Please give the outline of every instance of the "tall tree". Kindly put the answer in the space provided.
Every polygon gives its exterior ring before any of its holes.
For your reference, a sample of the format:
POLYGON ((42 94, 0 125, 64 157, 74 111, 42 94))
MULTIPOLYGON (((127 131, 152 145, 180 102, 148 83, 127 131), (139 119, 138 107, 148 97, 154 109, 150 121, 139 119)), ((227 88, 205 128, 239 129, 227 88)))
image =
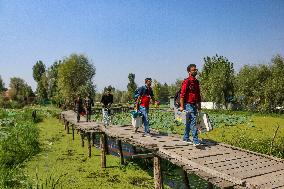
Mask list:
POLYGON ((5 85, 1 77, 0 75, 0 96, 2 91, 3 92, 5 89, 5 85))
POLYGON ((128 76, 129 82, 127 85, 128 95, 128 100, 132 100, 133 99, 133 95, 135 91, 137 88, 137 84, 135 82, 135 74, 131 73, 130 72, 128 76))
POLYGON ((263 110, 267 108, 268 101, 267 96, 265 90, 267 86, 267 82, 268 80, 271 76, 271 72, 268 66, 266 65, 256 65, 252 66, 244 65, 236 76, 235 85, 236 90, 235 92, 235 96, 237 100, 242 106, 244 108, 250 110, 257 110, 263 109, 263 110))
POLYGON ((267 106, 272 110, 270 111, 274 111, 276 107, 280 107, 284 106, 284 58, 279 55, 276 55, 276 56, 272 58, 270 66, 271 74, 271 78, 268 79, 265 93, 267 101, 266 102, 267 106))
POLYGON ((226 58, 225 57, 216 55, 216 56, 204 58, 204 66, 201 73, 200 77, 202 90, 201 91, 203 98, 207 101, 211 101, 222 104, 227 105, 227 103, 231 101, 234 95, 234 74, 233 63, 232 63, 226 58))
POLYGON ((35 65, 33 67, 33 76, 34 80, 38 83, 41 79, 46 70, 45 64, 40 60, 38 61, 37 61, 35 65))
POLYGON ((169 95, 170 97, 169 89, 169 85, 168 87, 167 83, 164 83, 161 87, 159 98, 159 100, 163 103, 168 103, 169 101, 169 95))
POLYGON ((62 64, 60 64, 58 71, 58 86, 59 94, 61 99, 64 99, 66 105, 71 105, 77 94, 84 95, 87 93, 94 93, 95 89, 95 87, 93 83, 93 78, 95 74, 95 68, 93 64, 88 60, 88 58, 83 55, 77 54, 71 54, 70 56, 65 59, 64 59, 62 64))
POLYGON ((36 63, 33 67, 33 77, 34 79, 37 83, 37 88, 36 92, 38 97, 38 99, 42 100, 47 99, 47 89, 48 85, 46 85, 47 80, 46 75, 46 67, 44 63, 40 60, 36 62, 36 63))
POLYGON ((24 101, 26 97, 29 97, 29 95, 32 95, 32 91, 30 86, 28 86, 24 80, 20 78, 16 77, 14 77, 10 79, 10 83, 9 85, 10 89, 9 94, 12 100, 20 101, 24 101))
POLYGON ((59 61, 54 62, 53 65, 50 66, 47 71, 47 80, 48 84, 47 92, 48 98, 54 101, 58 101, 59 100, 58 93, 58 70, 59 66, 61 63, 60 59, 59 61))
POLYGON ((153 90, 154 96, 156 100, 160 100, 161 85, 158 81, 154 79, 153 84, 153 90))

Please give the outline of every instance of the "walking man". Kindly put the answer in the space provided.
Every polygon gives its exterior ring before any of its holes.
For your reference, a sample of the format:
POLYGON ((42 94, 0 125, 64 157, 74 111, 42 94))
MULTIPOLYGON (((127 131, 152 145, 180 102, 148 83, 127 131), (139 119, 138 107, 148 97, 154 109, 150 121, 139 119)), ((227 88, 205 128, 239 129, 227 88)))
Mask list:
MULTIPOLYGON (((155 101, 153 91, 151 87, 152 79, 150 78, 146 78, 145 81, 145 85, 139 88, 138 89, 138 97, 136 103, 136 109, 140 111, 142 114, 142 121, 144 126, 144 130, 145 136, 150 136, 149 121, 149 116, 148 118, 150 100, 152 99, 153 105, 155 101)), ((136 132, 138 128, 136 128, 135 131, 136 132)))
POLYGON ((113 95, 111 94, 111 90, 109 87, 106 92, 102 97, 101 102, 103 105, 103 110, 102 108, 103 116, 103 120, 106 126, 107 125, 108 125, 110 121, 110 108, 113 102, 113 95))
POLYGON ((195 64, 191 64, 187 67, 187 71, 189 75, 189 77, 183 81, 180 94, 180 111, 186 110, 186 111, 190 113, 188 114, 189 118, 189 123, 187 124, 186 125, 183 138, 183 141, 187 142, 191 144, 193 143, 194 146, 198 146, 200 145, 198 137, 197 122, 197 113, 200 112, 201 108, 201 102, 200 87, 199 82, 196 78, 197 73, 198 69, 197 69, 195 64), (189 138, 189 133, 191 129, 193 140, 192 142, 189 138))
POLYGON ((80 115, 83 111, 83 101, 80 95, 78 95, 75 101, 75 110, 77 114, 77 122, 81 121, 80 120, 80 115))
POLYGON ((91 121, 91 117, 92 111, 91 109, 93 105, 94 107, 94 104, 93 99, 92 99, 90 94, 89 93, 85 99, 85 104, 86 116, 86 120, 87 122, 91 121))

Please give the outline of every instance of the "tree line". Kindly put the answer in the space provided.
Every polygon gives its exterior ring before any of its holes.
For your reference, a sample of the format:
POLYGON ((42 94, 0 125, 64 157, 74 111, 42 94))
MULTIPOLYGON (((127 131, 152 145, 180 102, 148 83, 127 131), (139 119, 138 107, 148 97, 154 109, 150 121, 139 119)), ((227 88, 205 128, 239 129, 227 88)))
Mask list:
MULTIPOLYGON (((237 73, 234 69, 234 64, 225 57, 216 55, 211 57, 205 57, 203 66, 200 71, 198 78, 200 81, 202 97, 202 101, 208 101, 217 103, 226 107, 230 104, 234 104, 238 109, 268 112, 274 111, 284 106, 284 60, 282 56, 278 55, 274 56, 269 63, 265 64, 251 65, 244 65, 237 73)), ((138 86, 135 81, 135 73, 129 73, 128 78, 127 91, 119 90, 110 85, 105 87, 103 91, 97 91, 93 81, 96 71, 94 64, 84 55, 78 54, 72 54, 62 60, 54 62, 50 67, 46 68, 46 66, 41 60, 37 61, 33 67, 33 77, 37 84, 37 88, 34 93, 31 88, 23 79, 16 77, 11 78, 9 86, 9 94, 11 101, 20 102, 24 104, 29 97, 36 96, 37 102, 42 103, 48 101, 60 105, 71 106, 75 97, 79 94, 83 96, 89 93, 94 97, 96 101, 100 101, 102 94, 106 89, 111 88, 116 103, 125 103, 133 101, 133 95, 138 86)), ((169 98, 174 96, 180 88, 183 79, 177 79, 173 84, 161 83, 154 78, 152 85, 155 97, 162 103, 169 103, 169 98)), ((0 91, 2 92, 7 90, 3 81, 0 76, 0 91)), ((5 103, 3 95, 0 98, 0 106, 5 103)))

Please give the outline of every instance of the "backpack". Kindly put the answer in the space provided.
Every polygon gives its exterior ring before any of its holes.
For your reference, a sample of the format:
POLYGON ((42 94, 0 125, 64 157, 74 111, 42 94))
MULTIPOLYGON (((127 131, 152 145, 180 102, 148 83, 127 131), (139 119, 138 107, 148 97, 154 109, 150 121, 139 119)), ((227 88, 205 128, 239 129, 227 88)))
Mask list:
POLYGON ((140 95, 139 94, 139 90, 143 89, 143 93, 142 91, 143 95, 146 93, 147 89, 145 86, 142 86, 138 88, 134 91, 133 97, 135 101, 135 103, 140 95))
MULTIPOLYGON (((188 78, 187 78, 185 79, 184 79, 179 90, 177 91, 174 97, 174 106, 177 108, 181 107, 180 106, 180 96, 181 88, 183 84, 188 78)), ((191 82, 190 82, 186 90, 186 94, 187 96, 190 91, 189 89, 190 89, 193 87, 189 85, 191 85, 191 82)), ((185 98, 187 98, 186 96, 185 98)))
POLYGON ((137 88, 134 92, 133 97, 135 101, 136 102, 139 96, 139 89, 141 88, 137 88))

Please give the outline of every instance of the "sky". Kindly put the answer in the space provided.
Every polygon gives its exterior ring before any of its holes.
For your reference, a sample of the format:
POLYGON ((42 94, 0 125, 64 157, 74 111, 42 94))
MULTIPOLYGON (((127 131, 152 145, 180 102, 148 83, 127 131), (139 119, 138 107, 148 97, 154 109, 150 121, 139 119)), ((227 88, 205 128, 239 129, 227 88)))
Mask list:
POLYGON ((266 64, 277 54, 284 56, 284 0, 195 0, 60 0, 52 1, 44 0, 0 0, 0 74, 7 88, 11 77, 20 77, 36 90, 36 84, 32 76, 32 67, 38 60, 42 60, 48 68, 56 61, 63 59, 73 53, 85 54, 96 68, 95 83, 99 92, 106 86, 111 85, 120 90, 126 90, 129 73, 133 73, 137 76, 135 80, 138 85, 143 85, 144 78, 150 77, 162 83, 174 83, 176 79, 187 77, 186 66, 194 62, 200 70, 203 65, 203 58, 207 56, 221 55, 227 57, 234 65, 236 72, 245 64, 266 64))

